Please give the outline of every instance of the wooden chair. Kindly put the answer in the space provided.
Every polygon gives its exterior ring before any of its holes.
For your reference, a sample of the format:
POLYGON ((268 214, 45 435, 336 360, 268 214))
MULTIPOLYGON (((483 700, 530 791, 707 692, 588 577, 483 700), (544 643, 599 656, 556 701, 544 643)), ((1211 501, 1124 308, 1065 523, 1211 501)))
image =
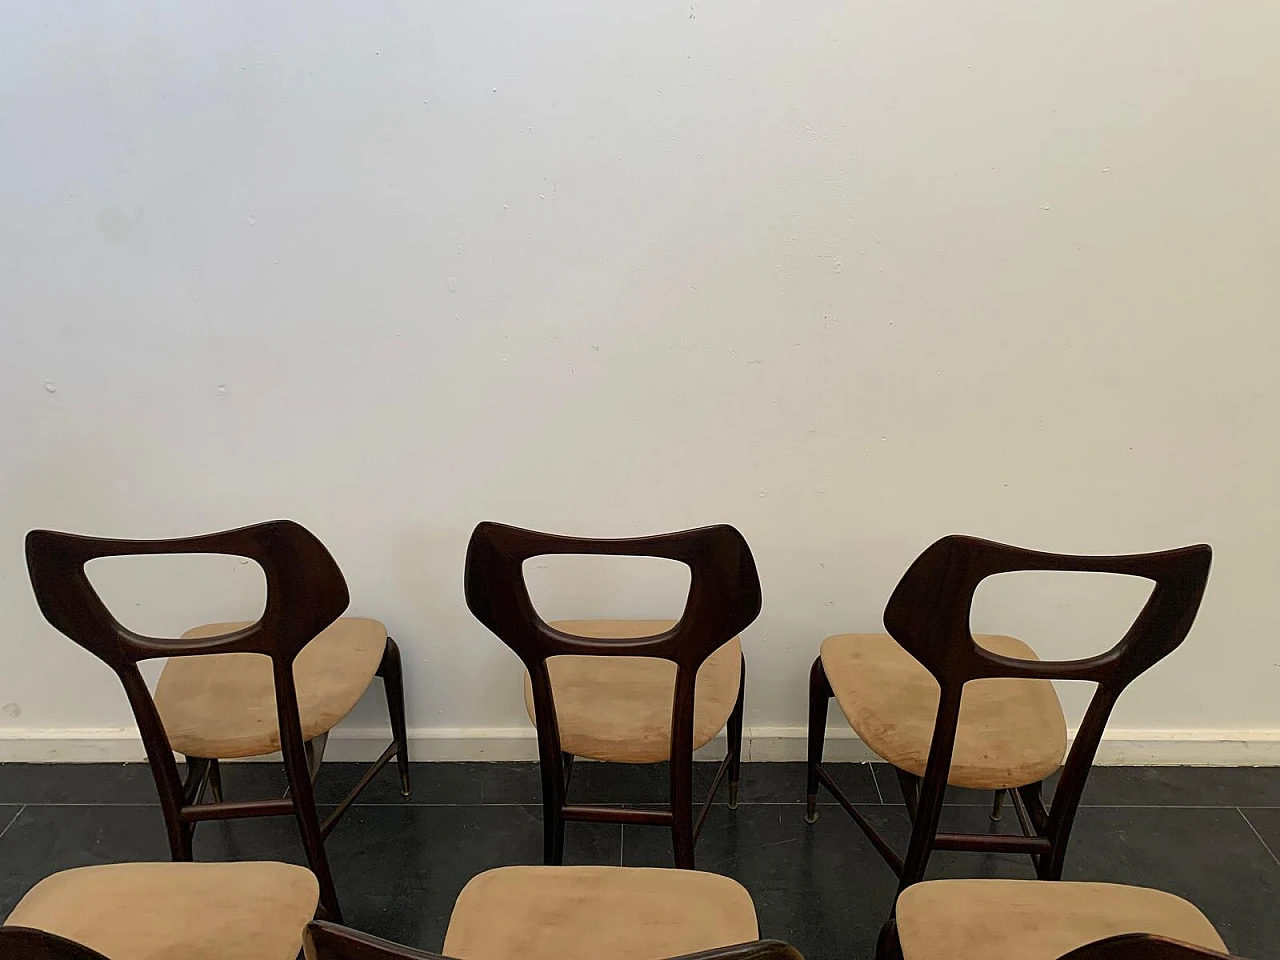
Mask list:
MULTIPOLYGON (((794 948, 776 940, 759 940, 754 909, 748 892, 730 879, 696 871, 648 868, 535 866, 502 868, 478 875, 462 891, 451 915, 442 954, 455 960, 652 960, 680 956, 680 960, 804 960, 794 948)), ((308 930, 310 960, 438 960, 439 955, 401 946, 329 923, 315 921, 308 930)))
POLYGON ((1231 955, 1184 942, 1149 934, 1122 934, 1081 946, 1063 956, 1060 960, 1227 960, 1231 955))
POLYGON ((889 635, 839 635, 827 638, 810 674, 808 820, 815 821, 818 784, 825 786, 856 821, 900 879, 899 891, 921 880, 933 849, 1027 853, 1041 879, 1060 879, 1072 822, 1098 745, 1115 700, 1132 680, 1177 648, 1195 620, 1209 572, 1212 551, 1206 544, 1140 556, 1082 557, 1040 553, 968 537, 949 536, 933 544, 910 566, 889 600, 883 619, 889 635), (1142 577, 1155 582, 1147 602, 1121 640, 1105 653, 1072 661, 1040 662, 1028 646, 1010 637, 972 637, 969 627, 970 608, 977 585, 994 574, 1022 570, 1083 571, 1142 577), (862 741, 896 769, 913 827, 905 862, 846 798, 821 764, 828 702, 833 695, 862 741), (1009 793, 1024 836, 937 832, 947 784, 1009 793), (1050 680, 1092 680, 1097 686, 1047 811, 1042 800, 1042 781, 1062 764, 1066 737, 1065 722, 1050 680))
POLYGON ((40 610, 54 627, 108 664, 120 677, 137 721, 160 797, 173 860, 191 861, 193 829, 199 821, 293 814, 297 819, 308 860, 319 882, 320 900, 330 918, 341 916, 323 841, 356 796, 394 755, 398 759, 403 791, 408 792, 408 763, 400 653, 377 620, 338 619, 350 600, 339 566, 316 537, 293 521, 273 521, 235 530, 188 538, 152 541, 100 539, 42 530, 29 532, 25 544, 29 572, 40 610), (265 573, 268 594, 262 618, 254 623, 225 623, 196 628, 178 639, 149 638, 127 629, 112 616, 86 577, 84 564, 98 557, 193 553, 226 554, 256 560, 265 573), (356 703, 376 674, 383 678, 395 740, 321 825, 316 811, 313 788, 327 733, 356 703), (217 759, 270 754, 282 750, 290 795, 281 799, 223 801, 217 759), (153 699, 138 669, 138 661, 168 656, 153 699), (186 778, 180 778, 173 751, 187 755, 186 778), (201 802, 207 784, 214 802, 201 802))
POLYGON ((526 701, 537 730, 542 778, 545 864, 561 863, 566 820, 670 825, 677 867, 694 868, 694 845, 723 777, 728 773, 731 808, 736 806, 740 767, 745 663, 737 634, 757 617, 761 603, 759 580, 750 549, 738 530, 724 525, 644 538, 604 540, 563 537, 484 522, 473 531, 466 556, 465 585, 467 604, 475 616, 522 659, 528 671, 526 701), (680 561, 690 568, 692 582, 680 621, 543 621, 532 606, 521 569, 526 559, 549 554, 648 556, 680 561), (609 761, 650 762, 670 759, 670 810, 626 809, 566 803, 568 780, 574 755, 609 761), (727 723, 729 748, 695 824, 693 817, 692 779, 694 750, 710 741, 727 723))
POLYGON ((223 960, 294 960, 303 944, 305 928, 316 912, 319 890, 316 877, 304 867, 272 862, 242 862, 234 863, 126 863, 83 867, 52 874, 27 892, 0 929, 0 960, 171 960, 182 957, 223 960))
POLYGON ((1117 884, 1052 881, 979 879, 926 881, 910 886, 897 897, 896 918, 886 925, 878 951, 881 960, 898 956, 906 960, 1093 960, 1197 960, 1223 957, 1227 949, 1214 927, 1194 905, 1167 892, 1117 884))
POLYGON ((0 960, 110 960, 96 951, 70 940, 39 930, 22 927, 0 927, 0 960))

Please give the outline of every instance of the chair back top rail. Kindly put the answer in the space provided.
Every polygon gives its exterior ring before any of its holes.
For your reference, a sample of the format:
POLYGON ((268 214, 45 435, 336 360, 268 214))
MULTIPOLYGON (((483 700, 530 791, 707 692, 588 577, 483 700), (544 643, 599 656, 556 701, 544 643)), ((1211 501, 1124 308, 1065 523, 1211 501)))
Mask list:
POLYGON ((555 535, 484 521, 475 528, 468 546, 465 565, 465 594, 470 611, 529 666, 557 655, 642 656, 674 660, 681 668, 696 667, 754 620, 761 608, 760 584, 753 556, 743 536, 730 525, 719 525, 653 536, 619 539, 592 539, 555 535), (690 590, 679 621, 671 628, 653 636, 625 639, 604 639, 575 636, 553 628, 537 614, 529 595, 522 567, 529 558, 558 554, 653 557, 683 562, 690 570, 690 590))
POLYGON ((306 644, 337 619, 349 605, 349 592, 339 567, 322 543, 309 530, 290 520, 276 520, 207 535, 161 540, 135 540, 96 538, 46 530, 33 530, 26 536, 26 558, 34 593, 43 615, 58 630, 117 670, 150 658, 236 652, 256 653, 291 662, 306 644), (267 596, 262 618, 246 627, 220 636, 184 639, 146 637, 122 625, 112 614, 90 582, 84 567, 89 560, 107 557, 217 553, 254 560, 266 576, 267 596))
MULTIPOLYGON (((401 945, 330 922, 316 920, 309 925, 308 933, 315 960, 450 960, 443 955, 401 945)), ((803 960, 803 956, 793 947, 779 940, 761 940, 718 948, 682 956, 672 960, 803 960)), ((611 960, 607 955, 602 955, 599 960, 611 960)), ((509 960, 522 960, 518 954, 509 960)), ((69 957, 65 960, 82 960, 78 957, 69 957)), ((97 960, 95 956, 83 960, 97 960)))
POLYGON ((1059 960, 1229 960, 1234 956, 1188 943, 1146 933, 1132 933, 1119 935, 1096 941, 1077 948, 1062 956, 1059 960))
POLYGON ((1156 553, 1115 556, 1075 556, 1034 551, 967 536, 947 536, 932 544, 911 564, 891 596, 884 613, 884 624, 889 633, 946 687, 976 679, 1001 677, 1091 681, 1124 685, 1176 649, 1186 637, 1196 617, 1208 577, 1212 551, 1205 543, 1156 553), (1131 626, 1112 648, 1095 656, 1066 661, 1030 661, 998 655, 977 645, 970 631, 971 608, 977 585, 995 574, 1023 571, 1079 571, 1136 576, 1154 581, 1152 592, 1131 626))

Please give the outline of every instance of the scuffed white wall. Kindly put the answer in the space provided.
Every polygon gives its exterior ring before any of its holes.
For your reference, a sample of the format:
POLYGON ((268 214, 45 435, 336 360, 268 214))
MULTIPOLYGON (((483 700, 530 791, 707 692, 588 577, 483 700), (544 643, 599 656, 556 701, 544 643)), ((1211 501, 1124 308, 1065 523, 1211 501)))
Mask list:
MULTIPOLYGON (((355 612, 383 618, 406 649, 413 728, 508 728, 524 724, 515 660, 467 616, 460 593, 465 537, 482 517, 592 535, 627 535, 724 520, 739 525, 757 551, 767 606, 748 636, 750 727, 802 726, 807 668, 824 634, 877 627, 883 603, 906 563, 936 535, 962 531, 1064 552, 1142 550, 1208 540, 1218 555, 1202 619, 1187 645, 1121 701, 1116 726, 1152 731, 1280 731, 1277 398, 1280 278, 1280 7, 1269 0, 1088 0, 777 4, 756 1, 319 3, 53 2, 0 7, 0 627, 0 735, 127 725, 125 700, 107 671, 43 625, 27 586, 20 539, 34 525, 106 535, 171 536, 289 515, 317 531, 348 573, 355 612)), ((1124 586, 1026 577, 984 591, 976 627, 1018 631, 1050 656, 1103 648, 1140 599, 1124 586)), ((214 560, 164 572, 143 563, 102 570, 102 583, 132 623, 163 630, 251 608, 261 584, 249 568, 214 560)), ((677 605, 675 581, 622 567, 542 584, 550 613, 665 610, 677 605)), ((376 727, 382 706, 371 701, 350 722, 376 727)))

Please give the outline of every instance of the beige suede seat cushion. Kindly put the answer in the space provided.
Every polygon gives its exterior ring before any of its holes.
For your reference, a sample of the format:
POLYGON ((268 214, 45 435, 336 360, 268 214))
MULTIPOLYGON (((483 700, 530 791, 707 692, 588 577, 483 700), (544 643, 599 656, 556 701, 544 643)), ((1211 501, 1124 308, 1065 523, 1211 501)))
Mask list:
MULTIPOLYGON (((558 656, 548 660, 562 750, 577 756, 616 762, 656 762, 669 759, 676 665, 672 661, 643 657, 601 656, 558 656)), ((735 706, 741 678, 741 645, 737 636, 716 650, 699 668, 695 689, 694 749, 707 744, 723 729, 735 706)), ((565 633, 592 638, 635 638, 659 634, 674 625, 674 620, 602 620, 559 620, 549 625, 565 633)), ((535 718, 531 680, 525 675, 525 702, 531 721, 535 718)))
POLYGON ((1086 943, 1125 933, 1150 933, 1225 952, 1225 945, 1213 926, 1194 905, 1171 894, 1151 889, 1106 883, 994 880, 943 880, 918 883, 907 888, 897 900, 898 932, 905 960, 1053 960, 1086 943))
MULTIPOLYGON (((922 776, 925 771, 939 698, 939 686, 930 673, 888 634, 847 634, 828 637, 821 647, 822 664, 835 697, 853 730, 877 755, 901 769, 922 776)), ((1066 751, 1066 725, 1061 706, 1050 680, 987 679, 970 682, 964 690, 949 780, 951 785, 988 790, 1020 786, 1040 781, 1060 767, 1066 751)), ((1031 648, 1013 637, 978 635, 974 638, 982 648, 1010 657, 1032 660, 1039 659, 1031 648)))
MULTIPOLYGON (((225 759, 265 755, 281 749, 271 659, 260 654, 236 653, 169 658, 159 679, 154 699, 173 750, 188 756, 225 759)), ((373 680, 385 650, 387 637, 383 623, 363 618, 341 618, 324 630, 301 651, 293 664, 303 738, 307 741, 328 731, 348 714, 373 680)), ((214 636, 248 626, 248 622, 210 624, 187 631, 185 638, 214 636)))
POLYGON ((302 944, 305 927, 315 914, 318 898, 317 879, 305 868, 276 862, 174 863, 162 862, 91 866, 55 873, 32 888, 9 914, 6 924, 36 928, 81 943, 114 960, 294 960, 302 944))
POLYGON ((473 878, 458 896, 448 926, 442 953, 459 960, 657 960, 758 939, 757 919, 750 896, 740 884, 724 876, 689 870, 583 866, 523 866, 492 869, 473 878))

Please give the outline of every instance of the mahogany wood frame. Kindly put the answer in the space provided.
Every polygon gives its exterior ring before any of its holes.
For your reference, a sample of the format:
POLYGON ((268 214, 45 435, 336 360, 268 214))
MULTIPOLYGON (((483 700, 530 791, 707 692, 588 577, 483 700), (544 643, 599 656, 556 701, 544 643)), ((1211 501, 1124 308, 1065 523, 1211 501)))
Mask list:
POLYGON ((194 828, 201 821, 294 814, 309 864, 319 881, 321 907, 332 920, 342 917, 323 841, 355 798, 392 757, 397 757, 403 792, 408 793, 408 759, 401 660, 396 643, 389 637, 378 671, 384 682, 393 732, 393 741, 322 825, 317 816, 313 786, 326 738, 303 741, 292 663, 301 650, 344 612, 349 602, 348 587, 334 559, 315 536, 294 521, 278 520, 201 536, 163 540, 102 539, 44 530, 31 530, 26 539, 27 564, 36 599, 44 616, 56 629, 104 661, 119 676, 136 719, 159 795, 173 860, 191 861, 194 828), (181 777, 157 708, 136 664, 147 659, 235 652, 257 653, 272 660, 281 747, 290 793, 284 798, 241 801, 223 801, 217 758, 187 758, 186 777, 181 777), (92 586, 84 569, 87 562, 101 557, 216 553, 254 560, 265 574, 267 594, 264 612, 258 622, 221 636, 185 639, 144 637, 117 622, 92 586), (206 785, 212 790, 214 802, 202 802, 206 785))
POLYGON ((1120 556, 1073 556, 1038 552, 964 536, 947 536, 926 549, 907 570, 888 602, 883 621, 890 635, 931 673, 940 686, 939 705, 924 778, 896 768, 913 828, 905 860, 898 855, 845 796, 821 764, 827 712, 832 692, 819 656, 810 673, 808 765, 808 822, 815 822, 818 785, 827 788, 865 834, 899 878, 899 892, 922 879, 933 849, 1030 854, 1039 879, 1060 879, 1068 840, 1085 782, 1109 716, 1118 696, 1131 681, 1177 648, 1186 637, 1198 612, 1211 564, 1211 547, 1202 544, 1156 553, 1120 556), (1067 757, 1048 810, 1043 803, 1041 782, 1009 790, 1024 836, 938 833, 938 824, 946 791, 964 684, 991 677, 1091 681, 1097 687, 1067 757), (1113 648, 1095 656, 1060 662, 1019 660, 987 651, 975 644, 968 625, 975 588, 985 579, 999 573, 1034 570, 1095 572, 1141 577, 1155 582, 1152 592, 1129 629, 1113 648))
MULTIPOLYGON (((449 960, 441 955, 405 946, 329 922, 313 921, 307 929, 315 960, 449 960)), ((1241 960, 1237 957, 1193 945, 1147 934, 1126 934, 1087 944, 1063 956, 1059 960, 1241 960)), ((0 960, 107 960, 103 955, 88 947, 47 932, 29 928, 0 926, 0 960)), ((804 960, 795 948, 779 940, 760 940, 683 956, 676 960, 804 960)))
POLYGON ((563 856, 564 823, 569 820, 662 825, 672 828, 676 867, 694 868, 694 846, 723 777, 728 773, 731 806, 736 806, 740 771, 745 659, 736 704, 727 726, 729 747, 695 823, 693 816, 693 728, 696 674, 703 661, 754 621, 761 608, 760 582, 752 554, 743 536, 732 526, 720 525, 648 537, 607 540, 557 536, 484 521, 474 529, 466 555, 465 592, 468 605, 475 617, 518 655, 531 676, 540 759, 544 818, 544 863, 559 864, 563 856), (637 656, 666 659, 676 663, 670 758, 670 807, 666 810, 629 809, 566 803, 566 794, 573 758, 562 752, 547 659, 558 655, 637 656), (544 622, 533 607, 523 575, 523 564, 532 557, 555 554, 661 557, 683 563, 690 568, 690 589, 682 615, 674 626, 658 635, 629 639, 586 638, 563 633, 544 622))
POLYGON ((1118 935, 1084 945, 1062 956, 1059 960, 1227 960, 1235 955, 1222 953, 1189 943, 1146 933, 1131 933, 1118 935))
MULTIPOLYGON (((332 923, 316 921, 307 928, 315 960, 449 960, 442 955, 404 946, 332 923)), ((675 960, 804 960, 799 951, 779 940, 759 940, 747 943, 717 948, 683 956, 675 960)), ((69 957, 65 960, 83 960, 79 957, 69 957)), ((1093 958, 1093 960, 1113 960, 1113 958, 1093 958)), ((599 960, 609 960, 606 954, 599 960)), ((521 960, 517 955, 509 960, 521 960)), ((49 960, 62 960, 52 956, 49 960)), ((1185 960, 1180 957, 1169 960, 1185 960)))
POLYGON ((0 926, 0 960, 108 960, 103 955, 92 949, 79 943, 45 931, 21 926, 0 926))

